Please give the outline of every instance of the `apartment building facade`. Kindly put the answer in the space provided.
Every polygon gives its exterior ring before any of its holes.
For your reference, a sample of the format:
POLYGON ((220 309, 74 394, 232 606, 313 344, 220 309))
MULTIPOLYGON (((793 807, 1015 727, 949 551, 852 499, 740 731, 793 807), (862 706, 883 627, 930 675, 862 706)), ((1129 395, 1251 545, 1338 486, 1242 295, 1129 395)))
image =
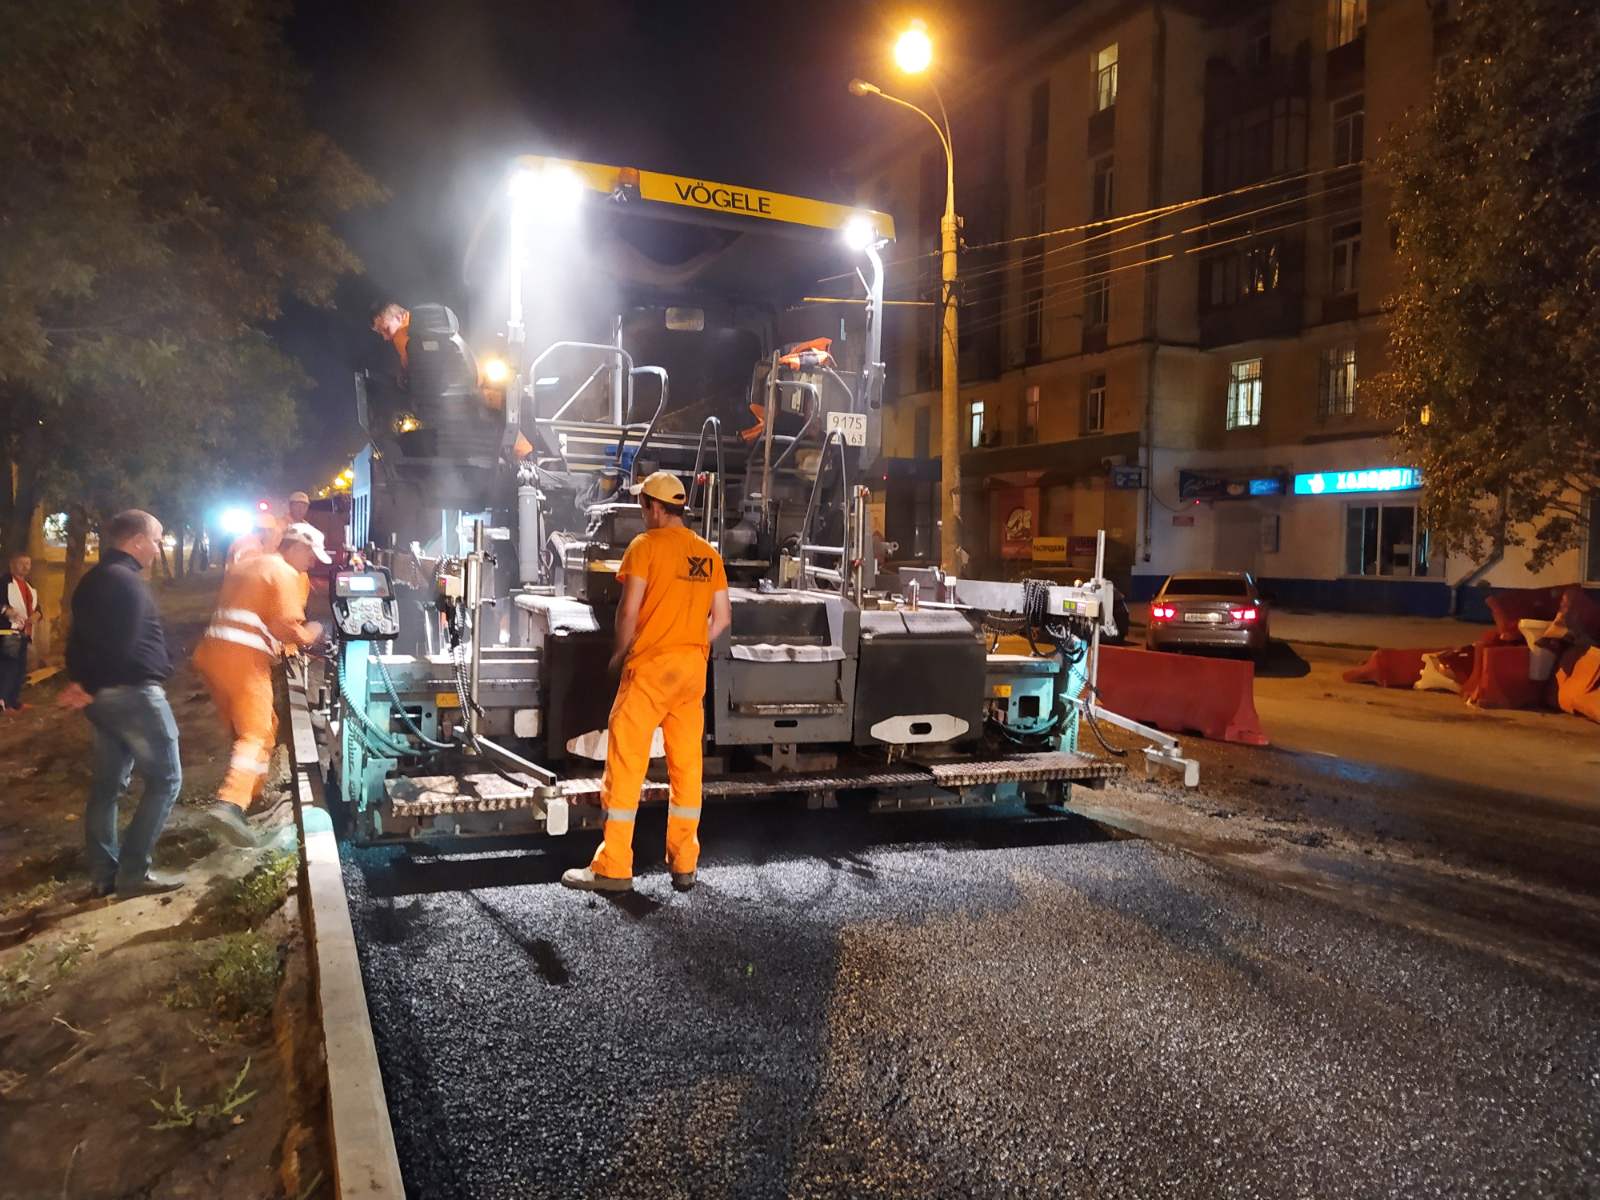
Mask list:
MULTIPOLYGON (((1419 517, 1420 474, 1394 454, 1362 396, 1361 381, 1384 367, 1384 302, 1397 283, 1385 188, 1370 164, 1385 130, 1426 97, 1437 55, 1449 45, 1449 5, 1434 0, 1085 0, 962 88, 952 107, 963 242, 961 296, 962 543, 976 573, 1084 573, 1098 529, 1107 531, 1110 568, 1140 598, 1176 569, 1250 569, 1285 603, 1337 609, 1426 613, 1452 612, 1474 583, 1513 586, 1600 578, 1600 545, 1570 554, 1535 579, 1514 549, 1485 564, 1436 552, 1419 517)), ((897 308, 886 323, 885 527, 902 556, 931 555, 937 544, 936 452, 940 423, 936 308, 897 308)), ((850 164, 864 200, 895 213, 901 236, 890 277, 890 295, 926 299, 937 296, 934 246, 944 187, 942 152, 907 138, 850 164)))

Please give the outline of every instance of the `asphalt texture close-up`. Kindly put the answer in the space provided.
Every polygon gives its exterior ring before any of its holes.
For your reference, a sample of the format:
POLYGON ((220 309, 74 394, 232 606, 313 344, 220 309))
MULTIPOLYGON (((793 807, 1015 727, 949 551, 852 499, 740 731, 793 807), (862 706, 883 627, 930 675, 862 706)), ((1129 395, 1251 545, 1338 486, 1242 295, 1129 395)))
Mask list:
POLYGON ((888 819, 772 810, 708 811, 699 888, 677 895, 659 869, 660 813, 641 817, 639 891, 619 899, 572 893, 554 883, 562 867, 584 861, 592 838, 440 856, 391 849, 347 851, 345 870, 400 1157, 410 1193, 423 1198, 1080 1196, 1400 1197, 1593 1196, 1600 1188, 1600 1042, 1594 992, 1480 947, 1448 941, 1142 841, 1104 839, 1080 822, 945 813, 888 819))

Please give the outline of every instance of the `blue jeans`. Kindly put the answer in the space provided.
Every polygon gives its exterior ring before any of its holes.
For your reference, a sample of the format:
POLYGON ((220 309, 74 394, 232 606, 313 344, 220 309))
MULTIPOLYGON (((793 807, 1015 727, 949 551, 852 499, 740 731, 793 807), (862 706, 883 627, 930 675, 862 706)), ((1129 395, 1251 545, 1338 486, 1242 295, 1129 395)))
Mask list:
POLYGON ((94 729, 93 776, 85 817, 86 857, 90 880, 101 889, 137 883, 146 876, 154 848, 178 794, 182 780, 177 728, 164 691, 158 684, 102 688, 85 712, 94 729), (118 852, 118 801, 136 766, 144 782, 144 792, 118 852))

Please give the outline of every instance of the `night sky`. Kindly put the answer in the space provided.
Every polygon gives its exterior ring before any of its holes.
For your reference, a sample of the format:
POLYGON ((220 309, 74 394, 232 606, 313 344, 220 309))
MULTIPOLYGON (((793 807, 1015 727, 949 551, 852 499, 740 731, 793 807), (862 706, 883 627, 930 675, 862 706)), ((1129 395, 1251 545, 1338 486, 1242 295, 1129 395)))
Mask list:
POLYGON ((282 343, 316 377, 297 460, 304 468, 283 482, 313 488, 330 477, 361 443, 350 388, 351 372, 377 344, 368 328, 367 309, 380 295, 407 303, 440 298, 461 310, 472 305, 460 282, 463 243, 514 154, 552 153, 847 201, 832 168, 865 138, 906 127, 915 119, 846 94, 846 82, 856 74, 894 83, 887 57, 893 34, 913 16, 925 18, 938 43, 942 78, 959 79, 1030 22, 1067 6, 1065 0, 989 0, 910 6, 891 0, 571 0, 564 4, 536 0, 301 0, 287 30, 295 51, 310 73, 309 114, 390 191, 388 204, 351 215, 341 229, 365 264, 366 274, 343 283, 336 312, 292 310, 276 331, 282 343))

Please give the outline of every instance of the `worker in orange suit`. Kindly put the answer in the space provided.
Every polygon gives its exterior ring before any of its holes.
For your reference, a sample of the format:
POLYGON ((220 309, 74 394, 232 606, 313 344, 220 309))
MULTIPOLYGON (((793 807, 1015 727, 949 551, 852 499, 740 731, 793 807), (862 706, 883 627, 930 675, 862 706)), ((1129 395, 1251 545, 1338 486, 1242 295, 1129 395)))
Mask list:
POLYGON ((264 784, 277 727, 271 669, 286 647, 308 647, 321 636, 321 625, 306 619, 304 605, 306 573, 314 561, 329 562, 320 531, 306 523, 292 523, 283 530, 277 550, 243 560, 225 574, 214 614, 193 658, 234 741, 229 766, 215 802, 205 814, 228 841, 241 846, 259 845, 256 835, 244 815, 264 784))
POLYGON ((625 891, 632 887, 632 833, 656 729, 662 730, 670 787, 666 840, 667 862, 674 888, 684 892, 694 887, 699 851, 705 691, 710 644, 732 621, 726 575, 721 557, 713 547, 684 525, 685 490, 676 476, 660 470, 630 489, 639 500, 647 529, 630 543, 617 573, 624 589, 616 620, 616 648, 610 665, 622 673, 609 721, 602 798, 605 814, 603 840, 589 867, 565 871, 562 884, 580 890, 625 891))

